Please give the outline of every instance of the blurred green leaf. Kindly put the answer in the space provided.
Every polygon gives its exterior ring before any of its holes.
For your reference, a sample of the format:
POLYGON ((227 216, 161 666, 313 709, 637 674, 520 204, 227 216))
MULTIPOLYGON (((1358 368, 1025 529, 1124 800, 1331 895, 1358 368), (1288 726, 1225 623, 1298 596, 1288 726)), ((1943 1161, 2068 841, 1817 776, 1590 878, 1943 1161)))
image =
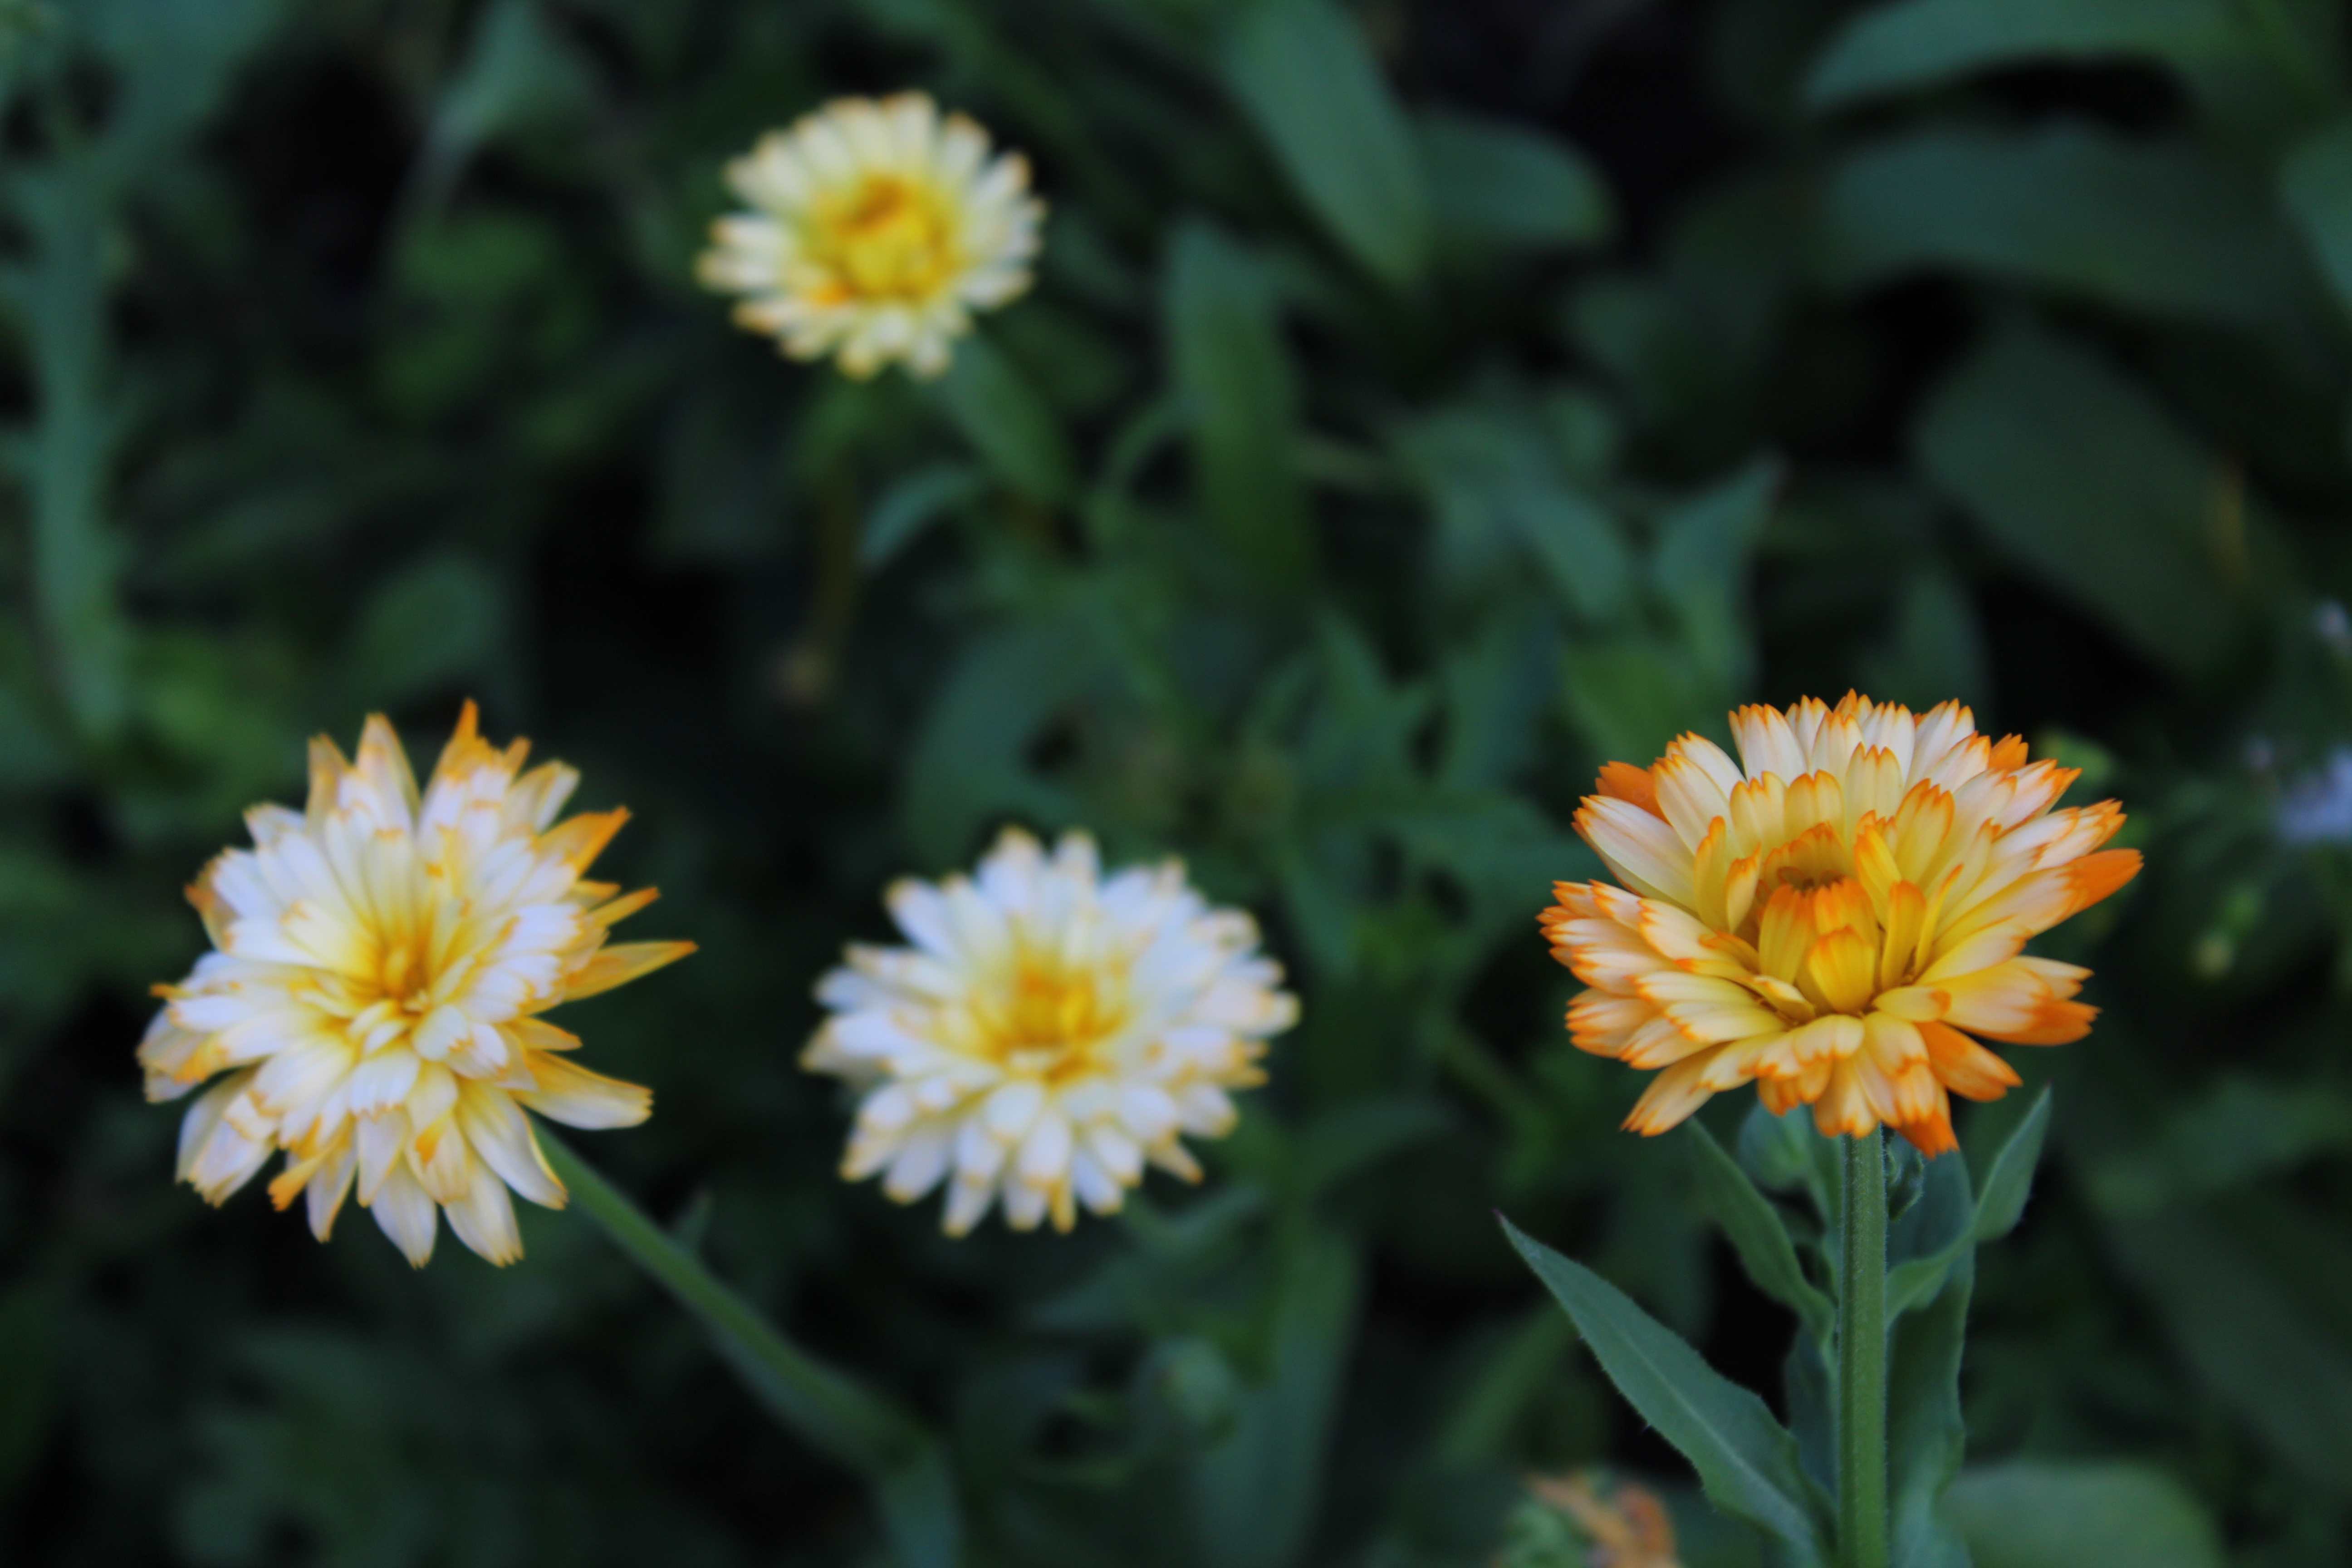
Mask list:
POLYGON ((2314 134, 2290 153, 2280 172, 2281 189, 2286 211, 2302 230, 2340 305, 2352 312, 2352 120, 2347 118, 2314 134))
POLYGON ((1056 505, 1067 500, 1076 485, 1076 466, 1059 420, 1020 368, 982 334, 975 333, 960 343, 948 371, 935 385, 942 408, 989 467, 1010 486, 1041 505, 1056 505))
POLYGON ((1928 87, 1965 73, 1993 68, 2042 66, 2055 59, 2096 64, 2139 56, 2192 65, 2257 58, 2259 41, 2227 0, 1895 0, 1853 16, 1823 49, 1806 82, 1805 96, 1816 107, 1835 108, 1864 98, 1928 87))
POLYGON ((2290 1469, 2342 1500, 2352 1500, 2352 1348, 2326 1335, 2258 1261, 2195 1211, 2177 1208, 2160 1216, 2109 1216, 2107 1237, 2126 1274, 2136 1281, 2183 1358, 2226 1406, 2265 1440, 2290 1469))
POLYGON ((1660 518, 1652 576, 1655 588, 1674 614, 1685 642, 1726 695, 1740 695, 1753 677, 1756 654, 1748 606, 1749 563, 1783 481, 1784 468, 1776 458, 1758 459, 1715 485, 1670 507, 1660 518))
POLYGON ((859 563, 869 571, 878 571, 936 523, 986 492, 984 475, 969 464, 941 463, 919 469, 894 481, 880 496, 866 518, 859 543, 859 563))
POLYGON ((1828 1297, 1807 1278, 1794 1246, 1778 1213, 1700 1121, 1691 1121, 1685 1141, 1693 1152, 1692 1164, 1702 1205, 1728 1240, 1748 1276, 1759 1290, 1795 1313, 1807 1331, 1821 1337, 1831 1329, 1835 1310, 1828 1297))
POLYGON ((2294 1168, 2321 1155, 2352 1152, 2352 1096, 2326 1084, 2272 1081, 2231 1074, 2175 1109, 2142 1146, 2103 1159, 2091 1172, 2091 1184, 2100 1205, 2116 1213, 2153 1213, 2183 1200, 2206 1196, 2258 1178, 2294 1168))
POLYGON ((1612 237, 1616 225, 1614 201, 1600 172, 1573 145, 1500 120, 1439 110, 1422 114, 1415 124, 1436 230, 1444 242, 1497 247, 1571 247, 1601 244, 1612 237))
POLYGON ((923 863, 936 867, 961 858, 973 839, 1001 818, 1051 828, 1069 819, 1073 807, 1065 792, 1040 777, 1029 763, 1029 749, 1045 725, 1099 679, 1088 659, 1090 646, 1082 630, 1066 620, 1018 624, 973 641, 935 694, 915 734, 904 773, 903 826, 908 843, 923 863))
POLYGON ((1440 570, 1457 585, 1516 579, 1520 560, 1530 554, 1580 619, 1603 625, 1624 613, 1633 585, 1633 558, 1617 521, 1568 475, 1542 428, 1522 410, 1475 404, 1441 409, 1399 426, 1391 436, 1401 461, 1438 514, 1440 570))
POLYGON ((2284 233, 2263 190, 2238 169, 2188 142, 2132 140, 2083 124, 2027 131, 1933 127, 1890 136, 1852 152, 1833 171, 1823 193, 1815 264, 1833 288, 1874 288, 1924 270, 1948 268, 2079 297, 2118 310, 2155 312, 2242 328, 2295 321, 2294 307, 2304 294, 2284 233))
POLYGON ((1360 1289, 1360 1267, 1348 1244, 1329 1236, 1305 1235, 1294 1241, 1281 1263, 1267 1381, 1242 1394, 1229 1436, 1201 1457, 1194 1479, 1193 1512, 1205 1561, 1244 1568, 1280 1568, 1300 1561, 1319 1508, 1340 1397, 1341 1373, 1352 1347, 1360 1289))
POLYGON ((361 706, 389 707, 452 684, 480 678, 498 650, 503 610, 502 595, 492 574, 471 557, 451 553, 427 556, 389 579, 371 596, 352 635, 344 662, 354 699, 361 706))
POLYGON ((1178 228, 1171 243, 1165 279, 1164 328, 1174 385, 1190 416, 1198 479, 1206 511, 1229 549, 1272 585, 1296 584, 1311 571, 1314 551, 1307 498, 1292 460, 1297 428, 1296 374, 1282 339, 1272 290, 1252 255, 1203 222, 1190 222, 1178 228))
POLYGON ((1969 1468, 1952 1486, 1946 1504, 1966 1539, 1974 1568, 2075 1568, 2091 1563, 2129 1563, 2134 1568, 2221 1568, 2227 1562, 2216 1528, 2206 1511, 2178 1480, 2148 1466, 2021 1459, 1969 1468))
POLYGON ((20 318, 30 353, 35 419, 27 465, 35 626, 75 727, 89 741, 116 739, 128 713, 127 673, 131 635, 116 598, 122 549, 107 517, 110 462, 119 417, 108 396, 105 274, 100 250, 108 215, 101 208, 97 170, 85 159, 71 165, 18 169, 1 190, 33 244, 32 258, 0 273, 0 286, 20 318))
POLYGON ((1356 21, 1333 0, 1255 0, 1242 10, 1224 47, 1223 77, 1305 203, 1365 268, 1394 288, 1411 285, 1423 270, 1430 242, 1428 199, 1408 123, 1386 84, 1356 21))
POLYGON ((578 107, 589 95, 587 68, 562 37, 551 29, 537 0, 494 0, 479 10, 462 59, 443 87, 432 112, 409 193, 413 209, 422 213, 441 205, 476 151, 504 133, 555 119, 578 107))
POLYGON ((1622 1396, 1693 1465, 1715 1506, 1767 1530, 1808 1564, 1831 1562, 1826 1500, 1799 1463, 1795 1441, 1755 1394, 1724 1379, 1685 1342, 1598 1275, 1528 1237, 1504 1219, 1506 1235, 1573 1321, 1622 1396))
POLYGON ((2221 463, 2184 435, 2149 396, 2083 347, 2039 331, 2012 328, 1967 360, 1927 405, 1913 439, 1924 469, 2012 563, 2088 609, 2139 654, 2183 674, 2209 668, 2224 652, 2232 626, 2228 573, 2231 564, 2233 482, 2221 463))
POLYGON ((1604 758, 1643 763, 1661 754, 1665 744, 1679 731, 1714 722, 1721 712, 1722 689, 1683 646, 1644 634, 1629 634, 1612 637, 1573 641, 1562 651, 1563 698, 1570 717, 1595 752, 1604 758))

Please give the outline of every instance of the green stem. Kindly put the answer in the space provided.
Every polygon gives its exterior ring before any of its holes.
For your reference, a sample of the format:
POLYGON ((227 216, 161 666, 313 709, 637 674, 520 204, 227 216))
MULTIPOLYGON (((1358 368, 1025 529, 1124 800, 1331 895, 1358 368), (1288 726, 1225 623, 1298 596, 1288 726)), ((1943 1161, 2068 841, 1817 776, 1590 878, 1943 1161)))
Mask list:
POLYGON ((1838 1307, 1838 1454, 1840 1568, 1887 1568, 1890 1561, 1886 1488, 1887 1345, 1885 1311, 1886 1204, 1882 1131, 1874 1131, 1866 1137, 1843 1139, 1841 1277, 1838 1307))
POLYGON ((704 1325, 720 1355, 778 1423, 816 1448, 862 1475, 875 1490, 885 1527, 902 1562, 941 1568, 957 1561, 960 1531, 952 1482, 938 1442, 920 1419, 787 1340, 768 1320, 562 1142, 541 1129, 538 1137, 551 1164, 582 1212, 595 1222, 614 1243, 704 1325))

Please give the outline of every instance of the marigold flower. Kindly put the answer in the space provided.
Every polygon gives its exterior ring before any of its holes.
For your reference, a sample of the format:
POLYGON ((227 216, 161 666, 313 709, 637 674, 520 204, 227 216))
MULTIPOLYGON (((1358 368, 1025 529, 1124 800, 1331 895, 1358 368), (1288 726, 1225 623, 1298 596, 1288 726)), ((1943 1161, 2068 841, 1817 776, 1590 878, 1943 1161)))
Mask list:
POLYGON ((1266 1039, 1295 1024, 1298 1010, 1246 912, 1209 907, 1175 861, 1100 875, 1095 843, 1082 832, 1066 835, 1050 855, 1028 833, 1007 829, 971 878, 898 881, 886 902, 913 947, 849 946, 845 964, 822 977, 816 996, 833 1011, 801 1058, 809 1070, 837 1075, 864 1092, 842 1170, 852 1182, 881 1172, 887 1194, 910 1204, 948 1180, 944 1230, 966 1235, 1001 1194, 1007 1222, 1026 1230, 1049 1215, 1057 1230, 1071 1229, 1079 1204, 1098 1215, 1117 1212, 1149 1163, 1193 1182, 1201 1173, 1181 1136, 1223 1137, 1237 1117, 1228 1091, 1258 1085, 1266 1039))
POLYGON ((2088 970, 2021 953, 2028 939, 2114 892, 2138 871, 2138 852, 2099 848, 2126 820, 2116 802, 2051 811, 2078 772, 2029 757, 2022 740, 1978 735, 1970 710, 1948 701, 1922 715, 1850 694, 1834 709, 1810 698, 1785 710, 1747 706, 1730 717, 1740 763, 1698 735, 1683 735, 1652 768, 1609 763, 1574 824, 1622 884, 1560 883, 1541 923, 1555 955, 1591 987, 1572 1002, 1567 1024, 1579 1048, 1660 1071, 1625 1123, 1646 1135, 1670 1130, 1715 1093, 1751 1080, 1775 1113, 1809 1103, 1822 1133, 1861 1135, 1886 1123, 1931 1156, 1955 1148, 1948 1095, 1996 1100, 2021 1079, 1974 1036, 2017 1045, 2062 1045, 2085 1035, 2096 1010, 2074 999, 2088 970))
POLYGON ((508 1189, 551 1208, 567 1196, 541 1153, 524 1107, 576 1128, 629 1127, 650 1114, 650 1090, 573 1066, 567 1055, 582 1042, 540 1016, 555 1005, 619 986, 693 951, 689 942, 606 944, 609 928, 654 900, 582 875, 628 817, 624 810, 578 816, 550 827, 579 777, 560 762, 520 772, 528 742, 495 749, 480 738, 470 701, 422 795, 396 735, 382 715, 368 719, 354 763, 322 736, 311 742, 306 811, 264 804, 246 814, 255 847, 216 856, 188 892, 215 946, 181 984, 156 988, 165 1001, 137 1051, 150 1100, 175 1100, 216 1073, 229 1073, 192 1104, 181 1127, 177 1175, 217 1205, 282 1150, 287 1163, 268 1191, 280 1210, 305 1194, 311 1229, 322 1242, 351 1191, 415 1267, 430 1259, 441 1210, 464 1245, 499 1266, 522 1255, 508 1189))
POLYGON ((1589 1470, 1559 1477, 1529 1477, 1525 1484, 1532 1503, 1514 1519, 1514 1538, 1497 1567, 1519 1568, 1680 1568, 1672 1519, 1657 1494, 1631 1481, 1615 1480, 1589 1470))
POLYGON ((743 295, 734 319, 748 330, 775 336, 790 357, 811 361, 834 353, 844 373, 864 379, 895 360, 927 378, 946 370, 952 340, 969 330, 971 311, 1003 305, 1028 289, 1045 205, 1029 193, 1029 165, 1018 153, 991 156, 988 133, 961 113, 940 117, 929 95, 912 91, 879 100, 844 98, 764 138, 727 169, 729 185, 755 211, 718 219, 698 275, 713 290, 743 295))

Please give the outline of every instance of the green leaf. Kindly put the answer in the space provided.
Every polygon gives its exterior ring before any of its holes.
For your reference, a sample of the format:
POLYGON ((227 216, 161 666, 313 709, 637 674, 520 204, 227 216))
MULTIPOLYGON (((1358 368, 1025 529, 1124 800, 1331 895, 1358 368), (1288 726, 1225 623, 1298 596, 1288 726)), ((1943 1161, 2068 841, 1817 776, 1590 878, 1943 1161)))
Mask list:
POLYGON ((2021 132, 1937 127, 1887 138, 1853 153, 1832 174, 1823 195, 1815 264, 1832 287, 1868 289, 1924 270, 1950 269, 2057 290, 2112 307, 2246 327, 2296 320, 2292 308, 2302 293, 2289 243, 2264 191, 2240 170, 2185 143, 2152 143, 2077 125, 2021 132))
POLYGON ((1420 163, 1406 121, 1378 68, 1360 28, 1333 0, 1262 0, 1244 11, 1225 46, 1224 81, 1269 145, 1297 194, 1340 243, 1369 270, 1394 288, 1412 284, 1424 268, 1429 245, 1429 215, 1420 163))
MULTIPOLYGON (((1885 1303, 1890 1318, 1930 1301, 1939 1290, 1955 1260, 1974 1245, 2004 1237, 2021 1217, 2045 1137, 2049 1120, 2050 1090, 2045 1087, 2035 1098, 2027 1113, 1996 1153, 1967 1223, 1939 1247, 1894 1265, 1889 1270, 1885 1303)), ((1934 1164, 1959 1157, 1945 1155, 1934 1164)))
POLYGON ((1598 1275, 1521 1233, 1505 1218, 1506 1235, 1572 1320, 1618 1390, 1657 1431, 1692 1463, 1709 1499, 1720 1509, 1762 1527, 1810 1563, 1829 1562, 1828 1504, 1800 1462, 1795 1440, 1757 1396, 1717 1373, 1689 1345, 1598 1275))
POLYGON ((2352 119, 2344 119, 2308 138, 2287 157, 2279 175, 2284 207, 2312 249, 2340 305, 2352 312, 2352 119))
POLYGON ((936 522, 985 493, 985 479, 981 471, 967 463, 935 464, 903 476, 884 491, 866 518, 859 542, 859 562, 869 572, 879 571, 936 522))
POLYGON ((555 119, 587 101, 593 92, 591 71, 563 36, 550 28, 536 0, 498 0, 479 12, 462 61, 450 75, 435 105, 407 197, 415 213, 429 212, 446 200, 466 165, 481 147, 505 133, 555 119))
POLYGON ((505 606, 499 583, 480 563, 461 554, 440 553, 425 556, 384 583, 368 600, 341 662, 359 706, 391 707, 450 683, 479 677, 498 650, 505 606))
POLYGON ((1174 383, 1191 420, 1197 476, 1205 509, 1229 550, 1271 585, 1297 584, 1310 574, 1314 552, 1306 493, 1293 462, 1297 426, 1296 374, 1281 335, 1272 289, 1251 254, 1212 226, 1193 221, 1176 230, 1166 269, 1165 329, 1174 383))
POLYGON ((1969 1568, 1969 1556, 1942 1500, 1964 1457, 1966 1431, 1958 1389, 1967 1316, 1974 1282, 1974 1257, 1963 1256, 1950 1272, 1948 1281, 1927 1308, 1895 1320, 1891 1333, 1888 1386, 1889 1506, 1894 1561, 1910 1568, 1969 1568))
POLYGON ((2093 1563, 2129 1564, 2131 1568, 2224 1568, 2227 1559, 2212 1520, 2199 1500, 2173 1478, 2153 1468, 2132 1464, 2018 1460, 1969 1468, 1948 1490, 1947 1507, 1965 1537, 1975 1568, 2077 1568, 2093 1563))
POLYGON ((34 412, 28 477, 34 625, 73 724, 86 740, 110 741, 121 732, 128 713, 131 630, 117 595, 124 550, 108 516, 108 492, 116 411, 109 395, 109 356, 102 241, 106 223, 96 170, 86 161, 22 173, 7 187, 15 217, 24 225, 36 250, 29 264, 4 274, 29 352, 34 412))
POLYGON ((2021 327, 2004 331, 1969 358, 1931 398, 1915 430, 1914 444, 1927 474, 2013 563, 2077 603, 2138 653, 2185 674, 2208 668, 2224 654, 2231 635, 2231 579, 2242 574, 2226 544, 2228 518, 2216 514, 2237 492, 2229 468, 2175 425, 2149 396, 2086 349, 2039 331, 2021 327))
POLYGON ((1193 1512, 1203 1550, 1199 1560, 1242 1568, 1280 1568, 1300 1561, 1319 1506, 1344 1369, 1352 1345, 1360 1290, 1360 1267, 1349 1247, 1329 1236, 1305 1236, 1294 1244, 1284 1261, 1276 1310, 1269 1380, 1242 1396, 1226 1439, 1202 1456, 1194 1477, 1193 1512))
POLYGON ((1397 426, 1391 437, 1401 464, 1437 513, 1437 565, 1449 587, 1491 587, 1496 580, 1517 583, 1530 554, 1581 621, 1602 625, 1624 613, 1633 584, 1633 559, 1618 521, 1567 474, 1549 434, 1526 410, 1481 403, 1444 407, 1397 426))
POLYGON ((2047 1086, 2036 1094, 2025 1115, 2002 1145, 1982 1184, 1971 1232, 1971 1239, 1979 1244, 1998 1240, 2010 1233, 2021 1219, 2048 1129, 2052 1094, 2047 1086))
POLYGON ((2091 1171, 2092 1192, 2101 1207, 2118 1214, 2151 1213, 2185 1199, 2207 1196, 2326 1155, 2352 1152, 2352 1096, 2321 1081, 2276 1081, 2232 1074, 2200 1090, 2172 1111, 2142 1147, 2104 1157, 2091 1171))
POLYGON ((958 344, 948 371, 931 386, 941 408, 989 468, 1010 487, 1040 504, 1054 505, 1066 500, 1076 486, 1076 467, 1066 433, 1051 407, 1013 360, 981 333, 973 333, 958 344))
POLYGON ((1899 0, 1868 9, 1852 19, 1822 51, 1804 88, 1807 101, 1828 109, 1874 96, 1917 89, 1973 71, 2002 66, 2046 66, 2056 60, 2100 63, 2139 56, 2196 65, 2254 58, 2258 44, 2227 0, 1899 0))
POLYGON ((1660 519, 1652 576, 1656 590, 1674 613, 1685 640, 1703 668, 1727 693, 1738 694, 1751 677, 1755 653, 1747 605, 1748 565, 1782 481, 1783 467, 1777 458, 1762 458, 1710 488, 1673 506, 1660 519))
POLYGON ((1072 806, 1064 791, 1041 777, 1030 764, 1028 750, 1039 731, 1100 678, 1094 641, 1068 618, 1024 621, 973 639, 936 692, 915 734, 904 773, 903 830, 919 859, 937 865, 962 858, 974 837, 1000 818, 1018 818, 1041 826, 1056 825, 1071 816, 1072 806))
POLYGON ((1563 700, 1570 717, 1596 752, 1612 758, 1656 757, 1675 734, 1721 719, 1721 689, 1684 646, 1647 633, 1629 633, 1609 637, 1577 640, 1562 649, 1563 700))
POLYGON ((2179 1352, 2203 1383, 2252 1431, 2261 1435, 2289 1468, 2340 1501, 2352 1500, 2352 1352, 2323 1328, 2265 1267, 2216 1226, 2191 1211, 2174 1209, 2159 1216, 2109 1217, 2106 1236, 2123 1270, 2142 1289, 2179 1352))
POLYGON ((1448 111, 1431 111, 1418 117, 1416 128, 1437 230, 1445 240, 1494 247, 1564 247, 1597 245, 1610 238, 1617 226, 1614 203, 1601 173, 1572 145, 1507 121, 1448 111))
POLYGON ((1700 1202, 1728 1239, 1749 1279, 1759 1289, 1797 1314, 1806 1331, 1819 1336, 1827 1332, 1835 1316, 1832 1303, 1806 1276, 1793 1244, 1778 1213, 1703 1124, 1695 1120, 1687 1122, 1700 1202))

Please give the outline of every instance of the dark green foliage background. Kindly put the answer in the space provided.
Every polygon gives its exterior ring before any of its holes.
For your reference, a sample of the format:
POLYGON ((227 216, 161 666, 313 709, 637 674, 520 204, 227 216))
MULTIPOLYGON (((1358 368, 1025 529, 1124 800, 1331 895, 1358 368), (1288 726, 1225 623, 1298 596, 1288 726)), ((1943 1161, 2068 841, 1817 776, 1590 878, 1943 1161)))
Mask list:
MULTIPOLYGON (((1533 920, 1553 880, 1595 870, 1565 823, 1591 773, 1752 698, 1961 696, 2126 798, 2149 873, 2044 947, 2098 965, 2099 1031, 2064 1051, 2011 1053, 2057 1097, 2051 1154, 2022 1229, 1983 1257, 1966 1385, 1975 1470, 1954 1498, 1981 1568, 2101 1562, 2322 1568, 2352 1558, 2352 863, 2275 835, 2282 792, 2352 739, 2352 110, 2344 13, 2325 0, 1586 1, 1285 0, 5 0, 0 467, 0 1559, 75 1564, 858 1563, 881 1560, 864 1494, 762 1418, 697 1334, 575 1215, 527 1215, 528 1261, 497 1273, 450 1243, 415 1276, 355 1209, 326 1248, 250 1190, 216 1214, 167 1180, 177 1110, 142 1104, 131 1056, 153 983, 183 973, 201 938, 177 892, 254 801, 299 795, 302 739, 387 710, 428 757, 467 694, 638 816, 605 863, 666 895, 635 926, 703 953, 577 1015, 593 1065, 657 1087, 651 1124, 577 1142, 797 1336, 936 1418, 951 1436, 975 1560, 1003 1564, 1475 1564, 1490 1560, 1519 1472, 1605 1459, 1673 1481, 1682 1468, 1613 1399, 1488 1217, 1496 1209, 1602 1270, 1744 1382, 1771 1390, 1789 1319, 1747 1286, 1699 1219, 1684 1142, 1617 1134, 1638 1076, 1573 1053, 1533 920), (1115 858, 1180 852, 1214 895, 1260 910, 1306 1010, 1198 1194, 1157 1178, 1125 1221, 959 1243, 835 1174, 845 1107, 795 1067, 814 977, 845 939, 883 936, 882 883, 964 863, 1002 821, 1092 826, 1115 858), (784 363, 688 280, 725 157, 831 94, 924 85, 1031 153, 1053 207, 1040 287, 972 341, 937 389, 784 363)), ((1758 1560, 1689 1509, 1692 1568, 1758 1560)), ((1962 1123, 1980 1160, 2023 1096, 1962 1123)))

